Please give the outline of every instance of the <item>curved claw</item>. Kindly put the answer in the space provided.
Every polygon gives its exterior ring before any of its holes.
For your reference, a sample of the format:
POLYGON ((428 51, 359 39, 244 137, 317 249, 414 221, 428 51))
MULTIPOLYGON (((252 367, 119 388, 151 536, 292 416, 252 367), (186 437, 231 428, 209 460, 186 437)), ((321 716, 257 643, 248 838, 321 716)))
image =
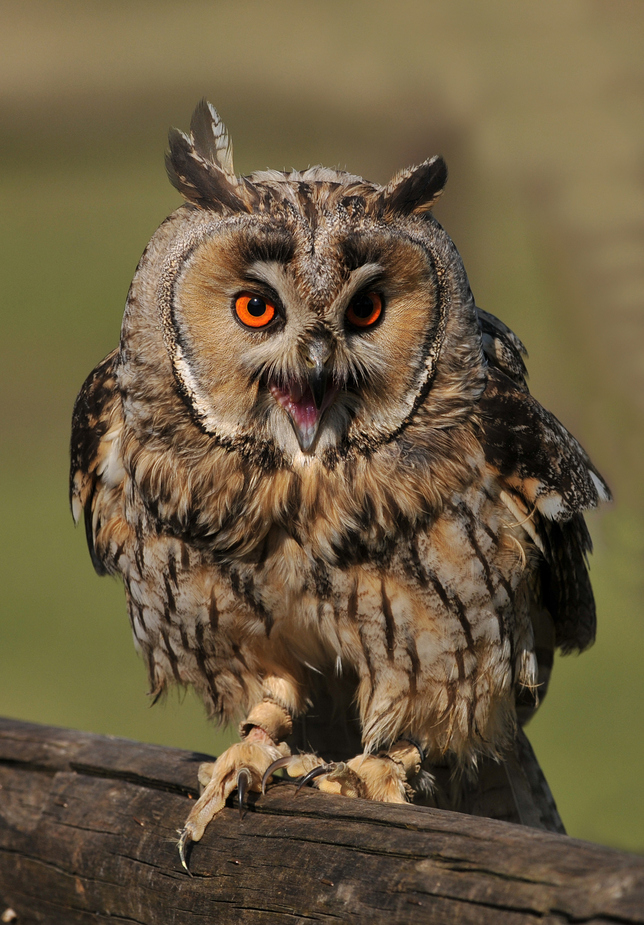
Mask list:
POLYGON ((266 793, 266 785, 271 775, 277 770, 287 767, 292 759, 290 755, 286 757, 282 757, 272 762, 266 770, 263 775, 261 783, 261 791, 264 796, 266 793))
POLYGON ((295 795, 297 796, 301 789, 312 780, 320 776, 327 774, 337 766, 333 763, 329 764, 324 764, 315 768, 302 777, 298 784, 295 795))
POLYGON ((237 776, 237 784, 240 819, 243 819, 244 801, 252 780, 252 775, 248 768, 244 768, 239 769, 237 776))
POLYGON ((192 840, 190 832, 186 827, 181 831, 178 843, 178 847, 181 863, 189 876, 193 876, 188 867, 187 860, 187 850, 192 840))

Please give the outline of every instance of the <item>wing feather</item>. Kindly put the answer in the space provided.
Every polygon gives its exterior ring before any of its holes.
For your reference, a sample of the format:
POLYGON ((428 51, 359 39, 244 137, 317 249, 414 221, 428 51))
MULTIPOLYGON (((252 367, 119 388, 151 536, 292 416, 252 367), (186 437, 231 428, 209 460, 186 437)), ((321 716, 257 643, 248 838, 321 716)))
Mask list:
POLYGON ((594 641, 596 620, 594 599, 588 573, 587 557, 593 546, 582 515, 582 511, 596 506, 600 500, 610 500, 609 489, 581 446, 554 416, 543 408, 515 378, 508 375, 497 362, 489 365, 487 387, 480 404, 484 448, 488 464, 496 471, 509 508, 513 512, 513 501, 531 517, 530 530, 536 532, 535 545, 541 552, 540 579, 537 583, 538 604, 550 611, 555 627, 555 643, 565 651, 582 650, 594 641))
POLYGON ((100 576, 114 570, 108 559, 106 543, 96 542, 102 527, 114 517, 115 501, 121 499, 124 476, 118 449, 118 440, 123 424, 121 399, 116 380, 116 367, 119 350, 113 350, 88 376, 75 402, 72 420, 70 484, 70 500, 73 516, 76 523, 84 516, 87 541, 94 568, 100 576))
POLYGON ((507 375, 523 391, 527 392, 527 371, 524 359, 527 355, 527 351, 522 342, 514 332, 495 316, 477 307, 476 312, 482 339, 484 354, 489 365, 495 367, 507 375))
POLYGON ((575 514, 596 506, 600 500, 610 500, 609 488, 581 446, 554 416, 543 408, 527 391, 523 391, 512 379, 498 368, 489 367, 487 387, 479 405, 484 434, 483 443, 487 460, 500 474, 504 482, 524 499, 532 510, 533 506, 548 520, 567 521, 575 514))

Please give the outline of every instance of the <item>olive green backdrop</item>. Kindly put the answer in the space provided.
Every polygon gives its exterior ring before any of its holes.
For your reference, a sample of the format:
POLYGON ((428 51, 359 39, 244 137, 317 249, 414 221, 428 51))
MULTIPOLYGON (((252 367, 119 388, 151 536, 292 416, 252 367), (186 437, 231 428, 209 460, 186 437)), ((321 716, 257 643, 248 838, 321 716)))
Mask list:
POLYGON ((139 256, 155 227, 180 201, 164 176, 163 156, 169 124, 187 128, 193 106, 204 94, 217 106, 234 136, 237 171, 333 164, 384 183, 396 169, 442 151, 452 174, 437 214, 463 254, 477 301, 510 324, 529 347, 532 390, 582 441, 615 490, 616 504, 589 519, 597 551, 591 564, 601 622, 596 647, 579 658, 558 659, 549 697, 529 731, 571 834, 633 850, 644 850, 642 555, 644 551, 644 498, 641 487, 644 404, 644 53, 644 5, 638 0, 455 0, 414 2, 410 0, 173 2, 34 0, 0 4, 0 139, 1 387, 0 562, 1 571, 0 714, 208 751, 223 747, 190 693, 149 709, 144 668, 134 653, 120 584, 94 576, 81 529, 74 531, 67 503, 68 438, 72 402, 86 374, 117 342, 123 303, 139 256))

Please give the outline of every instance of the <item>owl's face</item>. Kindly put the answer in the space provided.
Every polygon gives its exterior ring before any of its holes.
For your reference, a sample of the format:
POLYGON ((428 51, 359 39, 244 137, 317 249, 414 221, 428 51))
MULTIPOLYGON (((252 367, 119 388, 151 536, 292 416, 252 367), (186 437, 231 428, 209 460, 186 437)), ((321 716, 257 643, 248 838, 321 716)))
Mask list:
MULTIPOLYGON (((444 164, 438 157, 398 176, 384 189, 350 175, 319 168, 293 174, 266 172, 239 179, 232 172, 230 146, 214 110, 202 103, 193 120, 192 135, 172 134, 168 165, 171 179, 190 201, 163 226, 148 269, 144 258, 139 272, 151 276, 145 289, 154 302, 177 387, 195 422, 206 432, 237 446, 270 446, 285 459, 305 463, 379 445, 401 431, 430 388, 455 302, 466 306, 470 297, 464 273, 454 275, 455 248, 428 211, 447 179, 444 164)), ((129 308, 123 332, 137 328, 129 308)))

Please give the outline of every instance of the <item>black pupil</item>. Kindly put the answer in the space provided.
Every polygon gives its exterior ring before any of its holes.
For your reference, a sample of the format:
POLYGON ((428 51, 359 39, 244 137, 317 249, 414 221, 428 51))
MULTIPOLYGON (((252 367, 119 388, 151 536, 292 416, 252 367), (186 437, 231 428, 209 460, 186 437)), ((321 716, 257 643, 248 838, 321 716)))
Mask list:
POLYGON ((258 297, 252 297, 247 304, 247 310, 249 314, 255 317, 259 317, 266 313, 266 304, 264 300, 258 297))
POLYGON ((372 314, 374 306, 371 297, 365 294, 357 297, 352 306, 353 313, 360 319, 366 319, 372 314))

